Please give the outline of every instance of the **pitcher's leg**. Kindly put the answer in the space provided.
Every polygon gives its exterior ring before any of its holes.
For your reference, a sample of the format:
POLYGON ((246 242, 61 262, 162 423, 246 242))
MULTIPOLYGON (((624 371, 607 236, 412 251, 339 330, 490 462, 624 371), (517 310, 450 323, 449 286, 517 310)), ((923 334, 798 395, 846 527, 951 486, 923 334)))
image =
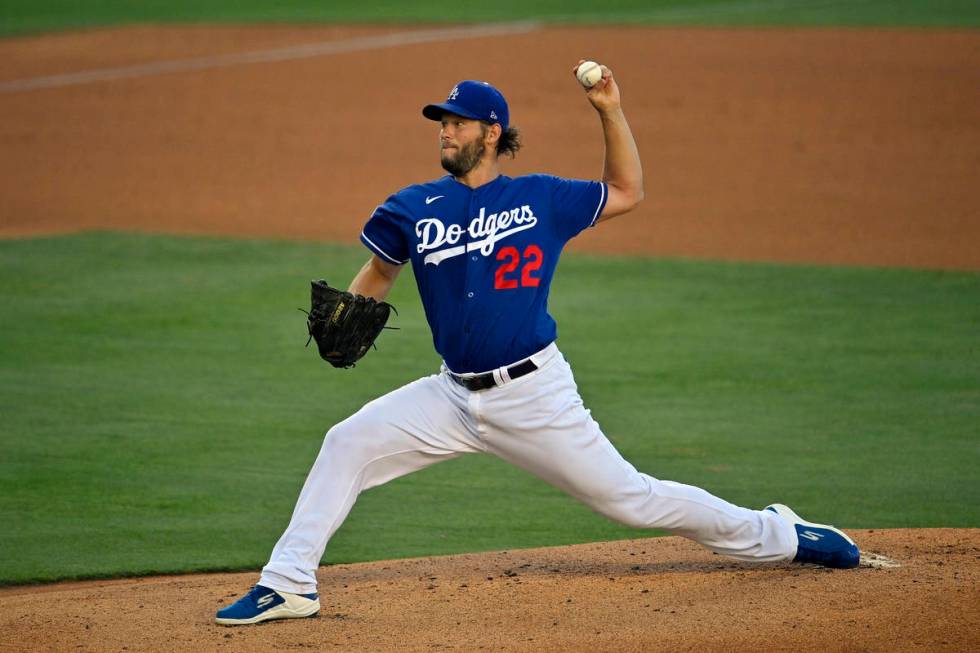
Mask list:
POLYGON ((260 584, 278 590, 299 594, 315 593, 316 582, 315 573, 329 539, 347 516, 360 492, 438 462, 477 450, 471 441, 465 417, 445 392, 437 377, 428 377, 414 382, 365 405, 359 412, 330 429, 298 499, 289 525, 274 548, 269 562, 263 569, 260 584))
POLYGON ((744 560, 771 561, 793 559, 797 544, 795 530, 773 513, 739 507, 696 487, 657 479, 639 472, 618 453, 583 405, 566 362, 561 360, 556 364, 543 368, 517 392, 501 392, 487 400, 487 414, 506 417, 495 421, 494 429, 486 439, 488 451, 530 472, 580 500, 607 517, 633 527, 665 529, 696 541, 714 551, 744 560))

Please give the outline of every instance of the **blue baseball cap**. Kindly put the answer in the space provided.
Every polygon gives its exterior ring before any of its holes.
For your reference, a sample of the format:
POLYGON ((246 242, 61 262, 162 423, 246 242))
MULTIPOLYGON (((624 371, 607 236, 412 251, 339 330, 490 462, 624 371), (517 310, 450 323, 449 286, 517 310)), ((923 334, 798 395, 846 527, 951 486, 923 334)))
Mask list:
POLYGON ((480 120, 490 123, 499 123, 504 130, 509 126, 509 111, 507 103, 502 93, 490 84, 485 82, 465 79, 452 88, 445 103, 426 105, 422 110, 422 115, 431 120, 440 121, 444 113, 450 113, 473 119, 480 120))

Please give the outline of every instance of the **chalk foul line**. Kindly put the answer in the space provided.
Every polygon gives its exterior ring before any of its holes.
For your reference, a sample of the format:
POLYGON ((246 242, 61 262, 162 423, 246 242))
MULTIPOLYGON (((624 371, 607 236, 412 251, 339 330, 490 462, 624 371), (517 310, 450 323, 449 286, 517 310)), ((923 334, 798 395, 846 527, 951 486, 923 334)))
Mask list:
POLYGON ((194 71, 260 63, 280 62, 329 55, 447 41, 528 33, 539 29, 539 23, 526 21, 401 32, 391 34, 370 36, 239 53, 98 69, 0 82, 0 93, 52 88, 189 71, 194 71))

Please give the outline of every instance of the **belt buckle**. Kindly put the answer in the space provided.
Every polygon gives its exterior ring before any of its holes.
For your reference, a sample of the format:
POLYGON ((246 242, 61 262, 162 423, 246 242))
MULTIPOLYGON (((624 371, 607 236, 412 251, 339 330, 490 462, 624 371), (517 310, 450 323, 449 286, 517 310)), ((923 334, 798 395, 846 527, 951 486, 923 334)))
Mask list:
POLYGON ((492 373, 470 377, 467 381, 471 382, 467 387, 472 391, 480 391, 496 387, 497 383, 492 373))
POLYGON ((497 385, 492 373, 467 377, 450 373, 451 378, 458 384, 471 391, 479 391, 491 388, 497 385))

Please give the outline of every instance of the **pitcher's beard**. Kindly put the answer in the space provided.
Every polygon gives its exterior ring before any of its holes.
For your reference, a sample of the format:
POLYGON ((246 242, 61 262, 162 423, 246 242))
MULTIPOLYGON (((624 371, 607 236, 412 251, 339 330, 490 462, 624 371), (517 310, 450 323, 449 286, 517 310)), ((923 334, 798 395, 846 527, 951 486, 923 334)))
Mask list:
POLYGON ((444 169, 452 175, 457 178, 465 176, 469 172, 478 165, 485 151, 485 144, 481 141, 474 141, 458 149, 455 158, 448 158, 444 152, 441 157, 441 164, 444 169))

